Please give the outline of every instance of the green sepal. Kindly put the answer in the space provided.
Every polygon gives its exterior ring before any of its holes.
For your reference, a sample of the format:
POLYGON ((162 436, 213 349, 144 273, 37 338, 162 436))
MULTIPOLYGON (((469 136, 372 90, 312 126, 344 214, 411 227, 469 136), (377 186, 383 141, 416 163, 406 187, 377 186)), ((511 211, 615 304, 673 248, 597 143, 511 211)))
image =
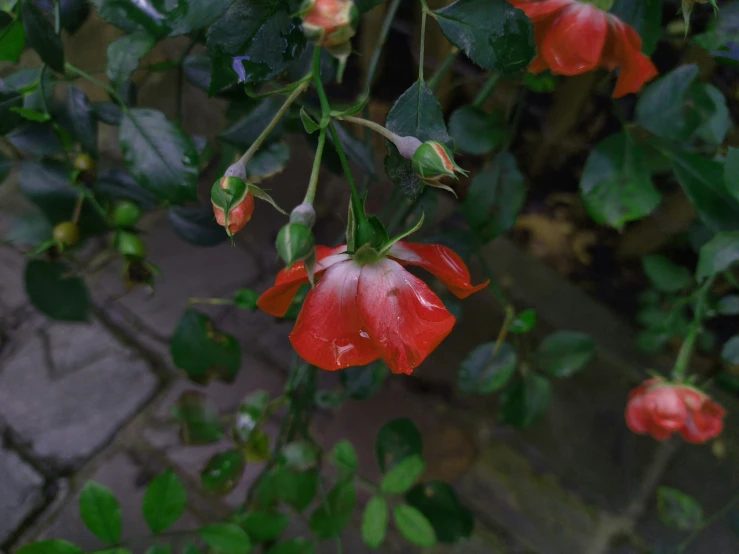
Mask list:
POLYGON ((259 187, 250 183, 248 185, 248 190, 252 193, 254 197, 266 201, 272 205, 276 210, 285 215, 288 215, 288 213, 280 207, 268 193, 259 187))
POLYGON ((232 176, 224 176, 217 180, 211 188, 211 201, 214 206, 223 210, 224 214, 224 226, 228 233, 229 218, 229 214, 232 208, 244 200, 248 192, 248 185, 242 179, 232 176))
POLYGON ((317 122, 310 116, 305 109, 305 107, 301 107, 300 113, 300 117, 304 127, 306 133, 311 134, 321 128, 321 125, 317 122))
POLYGON ((276 240, 276 249, 280 257, 285 263, 288 268, 295 262, 307 259, 315 249, 315 239, 311 231, 307 226, 300 223, 289 223, 282 227, 278 233, 276 240))
POLYGON ((422 210, 421 216, 418 221, 414 226, 409 229, 398 234, 387 240, 386 244, 382 247, 379 253, 381 256, 385 256, 390 249, 394 244, 412 234, 420 229, 423 224, 425 216, 424 212, 422 210))
POLYGON ((344 110, 332 110, 329 115, 333 118, 339 119, 345 116, 349 116, 361 112, 367 104, 369 99, 367 95, 362 95, 357 101, 356 103, 349 107, 344 110))

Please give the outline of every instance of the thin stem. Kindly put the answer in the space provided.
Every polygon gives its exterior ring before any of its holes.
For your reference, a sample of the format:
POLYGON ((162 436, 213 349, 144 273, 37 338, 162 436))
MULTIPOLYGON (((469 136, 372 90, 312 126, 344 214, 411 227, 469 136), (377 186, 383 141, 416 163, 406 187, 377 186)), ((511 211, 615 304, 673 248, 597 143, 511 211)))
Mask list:
POLYGON ((459 54, 459 49, 453 46, 449 53, 435 72, 427 84, 434 91, 439 85, 442 78, 453 65, 459 54))
POLYGON ((693 540, 708 527, 715 523, 719 518, 724 516, 733 506, 739 499, 739 494, 736 494, 729 502, 706 519, 681 543, 677 547, 675 554, 682 554, 693 540))
POLYGON ((357 218, 357 222, 365 218, 364 210, 347 159, 334 125, 333 123, 329 123, 328 128, 331 135, 332 141, 342 166, 350 189, 351 197, 351 201, 355 217, 357 218))
POLYGON ((715 275, 707 280, 697 291, 697 297, 693 320, 686 336, 682 344, 679 352, 671 375, 674 380, 682 381, 686 378, 696 339, 701 329, 704 315, 704 310, 707 294, 715 278, 715 275))
POLYGON ((422 14, 421 33, 420 45, 419 62, 418 80, 423 82, 424 78, 424 70, 425 48, 425 41, 426 25, 428 9, 425 3, 425 0, 422 0, 423 8, 422 14))
POLYGON ((220 305, 233 305, 234 303, 233 299, 217 298, 192 297, 188 299, 188 304, 197 304, 220 305))
POLYGON ((319 135, 317 148, 307 191, 303 202, 312 205, 314 200, 317 186, 323 152, 326 139, 326 129, 322 128, 319 135))
POLYGON ((370 61, 365 79, 364 95, 369 96, 381 54, 387 39, 393 21, 400 6, 401 0, 392 0, 387 9, 374 52, 370 61))
POLYGON ((369 120, 352 116, 343 116, 336 119, 360 125, 372 130, 381 135, 392 142, 395 142, 397 136, 383 126, 369 120))
POLYGON ((314 48, 312 63, 312 72, 314 85, 318 94, 322 112, 322 118, 328 118, 330 111, 330 107, 326 93, 321 80, 321 69, 320 65, 321 59, 321 48, 315 45, 314 48))
POLYGON ((128 109, 127 107, 117 92, 109 85, 99 80, 77 67, 69 63, 65 63, 65 69, 85 79, 98 86, 110 94, 110 96, 116 100, 124 111, 128 109))
POLYGON ((286 100, 270 122, 240 159, 238 162, 245 166, 262 144, 269 134, 274 128, 293 102, 308 88, 309 84, 310 83, 306 82, 299 85, 286 100))
POLYGON ((477 107, 481 106, 488 97, 494 88, 500 78, 500 74, 496 73, 492 73, 486 83, 480 91, 476 96, 473 101, 473 105, 477 107))
POLYGON ((79 194, 76 199, 71 220, 74 224, 78 223, 80 217, 84 199, 84 195, 79 194))

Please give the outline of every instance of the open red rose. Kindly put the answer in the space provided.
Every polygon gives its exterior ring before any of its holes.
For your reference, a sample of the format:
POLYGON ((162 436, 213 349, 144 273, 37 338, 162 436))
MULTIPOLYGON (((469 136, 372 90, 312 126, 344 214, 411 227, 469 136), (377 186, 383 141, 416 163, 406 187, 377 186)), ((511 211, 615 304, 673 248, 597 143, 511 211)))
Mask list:
POLYGON ((534 24, 534 37, 538 53, 529 66, 530 71, 537 73, 549 68, 554 74, 575 75, 601 67, 611 70, 619 67, 619 74, 612 96, 619 97, 638 91, 644 83, 655 77, 658 73, 650 59, 641 52, 641 39, 635 30, 615 16, 591 4, 574 0, 509 0, 511 4, 525 12, 534 24))
POLYGON ((725 410, 704 393, 689 386, 673 384, 657 377, 646 381, 630 392, 625 414, 627 426, 634 432, 640 434, 648 434, 658 440, 664 440, 677 431, 688 441, 694 443, 702 443, 718 435, 722 429, 725 410))
MULTIPOLYGON (((335 370, 351 366, 364 365, 381 358, 394 373, 410 374, 452 330, 455 318, 425 283, 404 269, 401 264, 417 265, 426 269, 439 278, 457 297, 462 298, 485 287, 487 282, 474 287, 471 283, 469 271, 462 260, 453 251, 441 245, 401 242, 391 246, 387 256, 371 263, 360 264, 347 253, 345 245, 332 248, 321 246, 316 247, 317 262, 315 272, 318 283, 308 294, 289 338, 297 353, 308 362, 325 370, 335 370)), ((261 295, 256 303, 262 310, 278 317, 284 315, 299 287, 309 280, 303 262, 278 272, 274 285, 261 295)))

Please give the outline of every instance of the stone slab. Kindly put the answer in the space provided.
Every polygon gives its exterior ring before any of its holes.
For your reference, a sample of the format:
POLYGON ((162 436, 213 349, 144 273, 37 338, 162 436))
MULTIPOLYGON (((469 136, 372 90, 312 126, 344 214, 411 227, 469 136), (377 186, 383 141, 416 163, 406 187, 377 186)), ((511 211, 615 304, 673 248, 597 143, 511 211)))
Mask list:
POLYGON ((0 245, 0 320, 10 316, 11 312, 28 303, 23 282, 23 278, 25 263, 24 257, 18 252, 7 246, 0 245))
POLYGON ((21 458, 18 454, 10 450, 0 449, 0 545, 8 540, 16 530, 31 514, 42 506, 45 500, 44 489, 44 478, 21 458))
POLYGON ((0 362, 0 416, 27 445, 28 449, 42 462, 55 469, 66 470, 78 467, 112 438, 118 428, 134 415, 156 390, 157 380, 146 363, 133 352, 123 348, 98 324, 67 324, 56 323, 40 326, 29 325, 17 334, 23 339, 0 362))

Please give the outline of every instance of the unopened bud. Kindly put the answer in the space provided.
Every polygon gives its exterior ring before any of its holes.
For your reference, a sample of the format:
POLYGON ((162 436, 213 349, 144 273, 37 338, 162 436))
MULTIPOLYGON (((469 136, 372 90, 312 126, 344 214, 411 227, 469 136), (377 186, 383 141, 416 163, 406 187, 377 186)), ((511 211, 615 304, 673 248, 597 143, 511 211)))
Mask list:
POLYGON ((81 237, 80 231, 78 225, 72 221, 65 221, 59 223, 53 228, 52 235, 57 244, 63 249, 75 246, 79 241, 81 237))
POLYGON ((302 203, 294 208, 290 215, 290 223, 299 223, 311 229, 315 223, 316 216, 315 211, 312 205, 308 203, 302 203))
POLYGON ((278 234, 276 241, 276 248, 280 257, 285 263, 288 268, 295 262, 304 260, 309 257, 314 250, 315 240, 309 227, 300 223, 289 223, 282 227, 278 234))
POLYGON ((437 181, 446 176, 457 178, 457 173, 467 173, 455 163, 452 153, 447 147, 436 141, 427 141, 418 148, 413 155, 412 160, 412 165, 416 174, 426 181, 437 181))
POLYGON ((116 241, 116 246, 120 254, 127 257, 138 259, 144 258, 146 255, 146 246, 139 236, 134 233, 127 231, 121 231, 117 234, 116 241))
POLYGON ((136 224, 142 216, 142 210, 138 205, 130 201, 119 201, 114 207, 111 215, 114 223, 118 227, 130 227, 136 224))
MULTIPOLYGON (((250 220, 254 209, 254 200, 253 196, 244 180, 235 176, 224 176, 215 182, 211 190, 211 200, 217 223, 225 228, 229 236, 233 236, 237 232, 250 220)), ((235 168, 235 165, 228 169, 235 168)))
POLYGON ((334 47, 346 43, 355 35, 359 13, 353 0, 305 0, 300 11, 303 18, 303 28, 306 38, 317 45, 327 47, 334 47))

